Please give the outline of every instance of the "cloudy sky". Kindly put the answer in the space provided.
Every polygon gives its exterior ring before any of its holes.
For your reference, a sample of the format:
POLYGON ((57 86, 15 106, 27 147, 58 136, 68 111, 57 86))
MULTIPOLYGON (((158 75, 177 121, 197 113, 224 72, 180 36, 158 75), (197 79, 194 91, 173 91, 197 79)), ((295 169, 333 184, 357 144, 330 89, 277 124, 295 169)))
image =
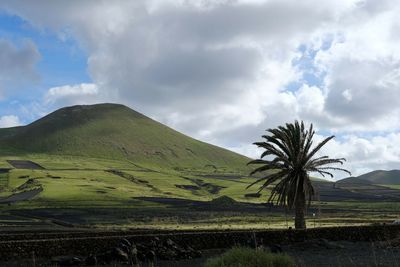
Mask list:
POLYGON ((398 18, 400 3, 396 0, 341 0, 329 1, 307 0, 217 0, 53 1, 36 1, 0 0, 0 128, 26 124, 56 109, 67 105, 112 102, 122 103, 178 130, 196 138, 254 157, 260 153, 251 143, 259 140, 265 129, 298 119, 314 123, 318 131, 318 138, 334 134, 336 138, 322 151, 330 156, 347 158, 346 167, 356 175, 375 169, 400 169, 400 22, 398 18))

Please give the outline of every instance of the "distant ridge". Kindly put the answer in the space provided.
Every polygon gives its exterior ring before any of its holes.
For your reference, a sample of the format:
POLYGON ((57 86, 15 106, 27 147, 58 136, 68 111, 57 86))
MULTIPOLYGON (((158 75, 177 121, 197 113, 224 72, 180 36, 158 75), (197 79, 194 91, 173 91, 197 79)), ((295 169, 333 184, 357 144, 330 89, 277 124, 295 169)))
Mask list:
POLYGON ((353 183, 368 184, 366 183, 375 184, 380 184, 384 185, 387 184, 400 185, 400 170, 392 170, 388 171, 382 170, 377 170, 359 176, 357 177, 351 177, 338 181, 341 183, 353 183))
POLYGON ((96 158, 125 159, 139 163, 143 162, 158 165, 193 167, 215 166, 219 168, 243 168, 250 159, 246 157, 225 149, 199 141, 178 132, 123 105, 106 103, 108 104, 80 105, 62 108, 26 126, 0 129, 0 139, 1 153, 13 155, 28 154, 50 154, 92 157, 96 158))
POLYGON ((392 170, 388 171, 382 170, 377 170, 358 176, 359 179, 366 180, 376 184, 400 184, 400 170, 392 170))

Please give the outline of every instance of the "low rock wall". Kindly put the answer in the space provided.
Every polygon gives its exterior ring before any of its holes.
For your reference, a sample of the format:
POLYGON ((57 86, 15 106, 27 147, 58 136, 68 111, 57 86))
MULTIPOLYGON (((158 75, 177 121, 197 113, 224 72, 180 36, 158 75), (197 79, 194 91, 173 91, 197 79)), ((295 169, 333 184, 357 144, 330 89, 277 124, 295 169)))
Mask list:
POLYGON ((123 237, 138 244, 151 242, 156 236, 160 242, 170 239, 183 246, 187 244, 193 248, 199 250, 229 248, 236 245, 253 246, 256 242, 266 245, 286 244, 321 238, 334 241, 342 240, 353 241, 380 241, 389 240, 400 236, 400 225, 380 225, 378 226, 362 226, 318 228, 303 230, 230 231, 212 232, 181 232, 150 234, 136 234, 132 232, 114 233, 114 235, 109 234, 102 236, 101 232, 88 237, 80 236, 65 237, 65 233, 61 238, 53 237, 46 239, 22 240, 7 240, 0 241, 0 259, 5 260, 18 259, 36 257, 51 258, 49 257, 64 255, 78 255, 85 256, 98 253, 115 247, 123 237))

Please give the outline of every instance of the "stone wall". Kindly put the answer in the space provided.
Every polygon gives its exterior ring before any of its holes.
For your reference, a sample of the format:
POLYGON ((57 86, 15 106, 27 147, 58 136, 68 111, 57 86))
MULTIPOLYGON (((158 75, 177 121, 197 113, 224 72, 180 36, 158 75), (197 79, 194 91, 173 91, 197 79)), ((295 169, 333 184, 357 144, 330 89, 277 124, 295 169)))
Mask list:
POLYGON ((64 233, 57 237, 57 233, 49 236, 43 235, 26 235, 26 240, 22 240, 21 235, 18 235, 18 240, 12 240, 11 236, 4 238, 0 238, 0 259, 5 260, 14 259, 31 258, 33 254, 37 257, 49 258, 54 256, 67 255, 78 255, 85 256, 114 248, 123 237, 136 243, 148 243, 156 237, 160 239, 159 243, 167 239, 171 239, 180 245, 184 246, 186 244, 198 250, 222 248, 228 248, 236 245, 253 246, 255 242, 267 245, 278 244, 284 244, 322 238, 334 241, 338 240, 357 241, 380 241, 392 239, 400 236, 400 225, 380 225, 378 226, 363 226, 319 228, 303 230, 228 231, 212 232, 182 232, 143 234, 139 234, 132 232, 108 232, 104 235, 100 232, 96 233, 92 233, 88 236, 84 236, 84 233, 76 234, 71 233, 71 237, 64 233))

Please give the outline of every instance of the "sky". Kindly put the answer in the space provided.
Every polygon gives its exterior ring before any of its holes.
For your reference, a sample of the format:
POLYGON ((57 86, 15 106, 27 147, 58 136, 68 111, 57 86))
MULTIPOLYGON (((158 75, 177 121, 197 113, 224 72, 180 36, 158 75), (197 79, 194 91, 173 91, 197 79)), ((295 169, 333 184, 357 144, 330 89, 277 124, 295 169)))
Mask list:
MULTIPOLYGON (((325 146, 321 154, 348 159, 344 166, 355 175, 378 169, 400 169, 400 22, 398 18, 400 3, 396 0, 337 0, 333 1, 305 0, 146 0, 124 1, 78 0, 64 1, 39 0, 35 1, 0 0, 0 128, 27 124, 61 107, 72 105, 108 102, 121 103, 188 135, 254 158, 259 157, 260 151, 252 143, 260 140, 266 130, 298 119, 314 125, 317 130, 316 142, 332 134, 337 137, 325 146)), ((342 178, 346 174, 336 174, 335 179, 342 178)))

